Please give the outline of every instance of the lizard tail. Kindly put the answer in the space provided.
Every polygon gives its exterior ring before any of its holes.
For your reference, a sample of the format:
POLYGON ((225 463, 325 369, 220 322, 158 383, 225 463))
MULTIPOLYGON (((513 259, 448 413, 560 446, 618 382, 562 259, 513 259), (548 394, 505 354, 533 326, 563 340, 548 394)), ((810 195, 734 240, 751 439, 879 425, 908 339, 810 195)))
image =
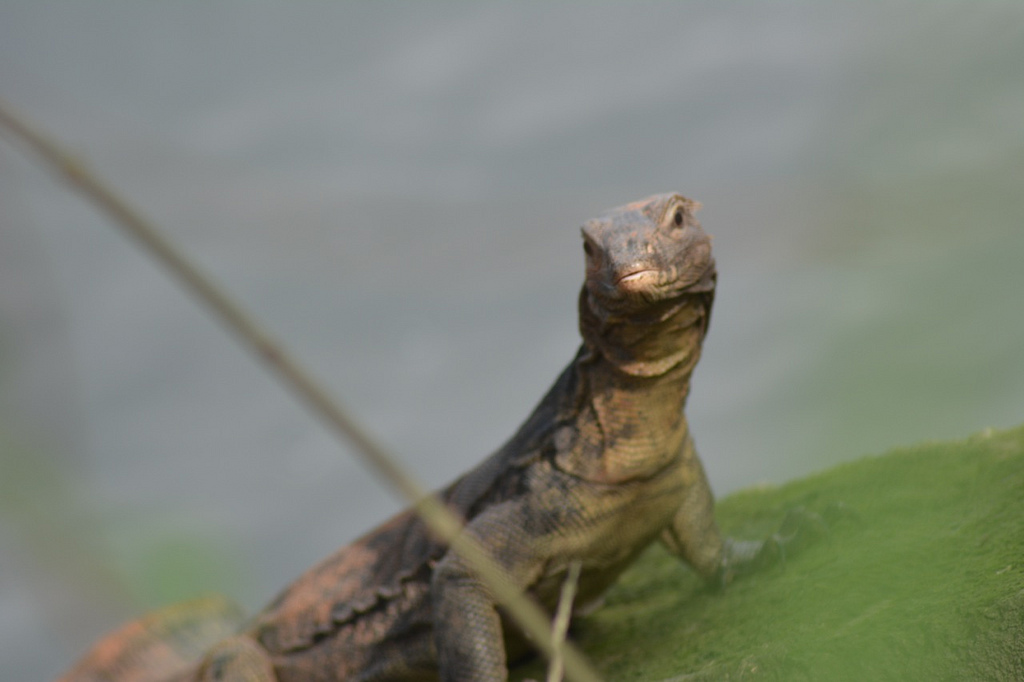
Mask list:
POLYGON ((102 638, 57 682, 97 682, 101 681, 134 682, 155 682, 174 679, 184 674, 197 665, 205 652, 218 642, 236 633, 243 622, 243 614, 234 604, 219 596, 201 598, 163 608, 126 624, 102 638))

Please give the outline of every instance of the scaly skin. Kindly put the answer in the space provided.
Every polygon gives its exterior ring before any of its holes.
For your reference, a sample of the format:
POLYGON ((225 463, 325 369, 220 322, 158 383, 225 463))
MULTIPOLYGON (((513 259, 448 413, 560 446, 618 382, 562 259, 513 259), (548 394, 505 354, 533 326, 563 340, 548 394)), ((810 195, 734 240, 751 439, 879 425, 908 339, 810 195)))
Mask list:
MULTIPOLYGON (((714 521, 712 495, 682 412, 710 318, 716 276, 710 241, 694 217, 698 204, 676 194, 656 196, 613 210, 583 226, 586 278, 579 302, 582 347, 523 426, 500 450, 438 494, 467 521, 465 530, 490 552, 517 585, 551 610, 570 563, 582 562, 577 605, 590 606, 648 544, 657 539, 708 580, 720 580, 729 568, 728 552, 714 521)), ((191 646, 180 645, 201 625, 220 622, 220 613, 201 614, 180 627, 168 627, 164 616, 151 617, 152 625, 116 633, 100 643, 64 680, 113 679, 128 681, 241 679, 261 682, 427 680, 491 682, 507 679, 507 661, 527 650, 521 634, 504 617, 462 559, 433 538, 415 515, 407 510, 306 572, 234 636, 215 644, 196 665, 191 646)), ((742 546, 743 558, 752 560, 762 548, 760 544, 742 546)))

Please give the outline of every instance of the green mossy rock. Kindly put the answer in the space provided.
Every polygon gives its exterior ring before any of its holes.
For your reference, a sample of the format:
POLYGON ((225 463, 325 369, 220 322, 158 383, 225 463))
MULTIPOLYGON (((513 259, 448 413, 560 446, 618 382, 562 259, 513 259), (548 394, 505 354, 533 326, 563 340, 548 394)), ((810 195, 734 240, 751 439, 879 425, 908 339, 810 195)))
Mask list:
MULTIPOLYGON (((775 567, 737 581, 722 592, 709 591, 689 571, 659 547, 652 547, 608 595, 605 606, 580 622, 574 636, 608 680, 1024 680, 1024 427, 1006 432, 986 432, 961 442, 928 444, 856 461, 778 488, 748 490, 729 496, 718 505, 719 522, 726 534, 743 538, 764 537, 777 527, 787 510, 797 506, 821 512, 839 503, 848 511, 833 523, 829 536, 775 567)), ((540 664, 534 662, 513 678, 544 677, 540 664)))

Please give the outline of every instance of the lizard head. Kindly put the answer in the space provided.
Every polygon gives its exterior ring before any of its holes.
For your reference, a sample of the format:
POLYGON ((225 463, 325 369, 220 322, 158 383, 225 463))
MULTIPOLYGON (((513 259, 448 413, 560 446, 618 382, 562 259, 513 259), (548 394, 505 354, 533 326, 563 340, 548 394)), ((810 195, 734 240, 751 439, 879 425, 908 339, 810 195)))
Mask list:
POLYGON ((598 218, 587 222, 582 228, 586 261, 586 289, 607 309, 623 312, 642 311, 657 303, 677 298, 683 294, 712 291, 714 284, 715 271, 710 239, 694 216, 701 204, 677 194, 662 194, 610 210, 598 218))

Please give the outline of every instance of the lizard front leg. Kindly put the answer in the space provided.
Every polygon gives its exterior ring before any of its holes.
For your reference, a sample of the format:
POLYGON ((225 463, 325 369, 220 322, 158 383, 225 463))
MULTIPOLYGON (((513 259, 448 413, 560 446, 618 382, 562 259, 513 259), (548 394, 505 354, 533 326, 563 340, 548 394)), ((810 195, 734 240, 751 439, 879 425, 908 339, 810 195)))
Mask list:
POLYGON ((817 515, 800 508, 791 509, 777 532, 765 540, 737 540, 730 538, 722 539, 714 519, 714 501, 704 470, 693 449, 692 442, 687 438, 687 466, 691 468, 693 482, 685 491, 682 502, 668 528, 662 533, 661 540, 672 553, 689 563, 707 581, 723 586, 737 576, 751 573, 784 560, 787 553, 797 551, 829 531, 827 524, 817 515))
POLYGON ((687 450, 685 459, 690 475, 691 482, 683 492, 682 501, 670 524, 661 535, 661 540, 671 553, 685 561, 706 580, 710 581, 722 578, 727 562, 726 549, 715 521, 713 496, 702 465, 693 449, 692 441, 687 437, 684 446, 687 450))
MULTIPOLYGON (((435 642, 437 647, 441 681, 446 682, 504 682, 508 678, 507 662, 500 616, 494 599, 460 555, 450 549, 435 567, 431 588, 435 642)), ((522 588, 530 584, 543 566, 528 549, 530 545, 520 503, 505 503, 492 508, 473 520, 464 532, 486 550, 506 572, 507 577, 513 584, 522 588)))
POLYGON ((687 438, 687 465, 690 469, 692 483, 684 491, 682 501, 670 525, 661 535, 662 542, 672 553, 685 561, 708 582, 722 588, 735 577, 776 562, 783 554, 786 539, 776 534, 766 540, 743 541, 722 537, 715 521, 713 496, 702 465, 693 448, 692 442, 687 438))

